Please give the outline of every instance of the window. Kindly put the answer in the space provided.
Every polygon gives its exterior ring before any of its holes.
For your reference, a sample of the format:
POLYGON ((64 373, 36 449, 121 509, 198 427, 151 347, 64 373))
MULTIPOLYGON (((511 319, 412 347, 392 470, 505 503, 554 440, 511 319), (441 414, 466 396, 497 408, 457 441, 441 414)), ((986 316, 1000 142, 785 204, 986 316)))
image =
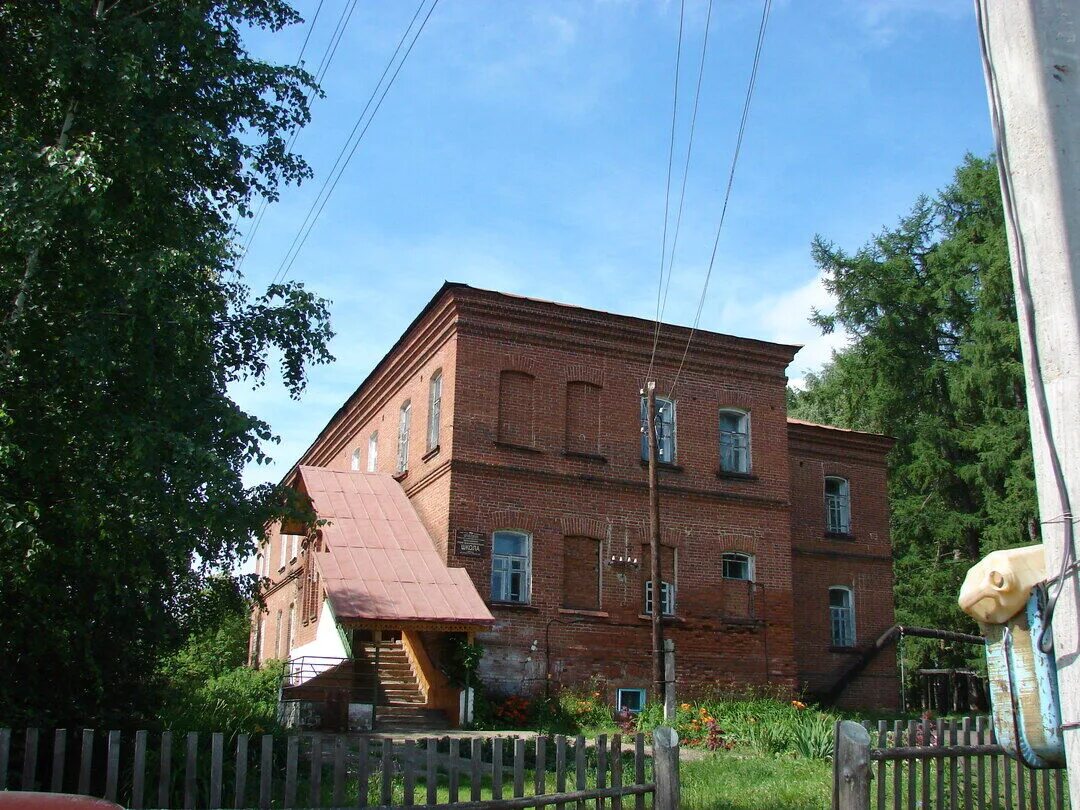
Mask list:
POLYGON ((753 556, 747 554, 730 552, 722 554, 722 575, 724 579, 750 581, 754 580, 753 556))
POLYGON ((260 611, 257 621, 253 649, 253 666, 258 668, 264 659, 264 648, 265 640, 264 636, 265 628, 265 622, 264 617, 260 611))
POLYGON ((261 552, 257 554, 256 563, 256 575, 262 578, 263 574, 264 557, 261 552))
POLYGON ((721 471, 748 474, 750 470, 749 413, 737 410, 722 410, 719 417, 720 437, 720 467, 721 471))
POLYGON ((637 714, 641 712, 645 705, 645 698, 646 694, 645 689, 637 688, 631 688, 623 689, 621 688, 617 690, 617 711, 621 712, 625 710, 631 714, 637 714))
POLYGON ((280 557, 279 568, 283 568, 286 566, 288 549, 287 536, 283 535, 279 535, 280 551, 280 557))
POLYGON ((285 648, 283 658, 288 659, 292 648, 292 642, 294 635, 296 610, 295 609, 295 603, 290 605, 288 617, 288 621, 285 639, 285 648))
POLYGON ((498 602, 528 603, 530 598, 529 590, 531 571, 531 536, 525 533, 513 531, 496 531, 493 536, 492 587, 492 600, 498 602))
POLYGON ((846 479, 838 477, 825 477, 825 486, 826 528, 829 533, 850 534, 850 506, 849 483, 846 479))
POLYGON ((368 442, 367 472, 377 472, 378 448, 378 431, 371 433, 368 442))
POLYGON ((297 559, 300 536, 295 534, 290 536, 291 540, 290 561, 294 561, 297 559))
MULTIPOLYGON (((657 435, 658 457, 656 461, 667 464, 674 464, 676 455, 676 432, 675 401, 666 398, 656 397, 656 411, 655 422, 657 435)), ((641 444, 641 458, 647 461, 649 457, 649 448, 647 430, 647 398, 642 396, 640 411, 642 429, 641 444)))
POLYGON ((359 447, 354 449, 351 455, 351 470, 356 471, 360 470, 361 454, 361 450, 359 447))
POLYGON ((568 536, 564 538, 563 551, 563 607, 568 609, 589 610, 599 610, 601 593, 600 582, 601 571, 600 558, 600 541, 589 537, 568 536))
POLYGON ((584 382, 569 382, 566 388, 566 408, 565 447, 568 452, 584 454, 599 454, 600 419, 600 396, 602 389, 596 385, 584 382))
POLYGON ((283 622, 283 612, 279 609, 277 615, 276 632, 274 646, 274 651, 275 657, 282 657, 280 653, 280 647, 282 638, 283 622))
POLYGON ((430 378, 429 393, 428 428, 427 433, 427 448, 430 452, 439 446, 440 434, 442 377, 441 370, 436 370, 430 378))
POLYGON ((855 643, 855 617, 852 592, 850 588, 839 586, 829 588, 829 600, 831 635, 831 644, 835 647, 853 647, 855 643))
MULTIPOLYGON (((675 592, 672 583, 666 581, 662 581, 662 615, 674 615, 675 592)), ((644 613, 647 615, 652 615, 652 587, 653 583, 651 579, 646 581, 645 586, 645 608, 644 613)))
POLYGON ((534 397, 533 392, 534 378, 527 373, 516 371, 502 371, 499 380, 498 439, 502 443, 525 447, 532 447, 534 443, 534 397))
POLYGON ((397 472, 404 472, 408 470, 409 439, 411 412, 411 401, 407 400, 401 407, 400 412, 398 439, 397 472))

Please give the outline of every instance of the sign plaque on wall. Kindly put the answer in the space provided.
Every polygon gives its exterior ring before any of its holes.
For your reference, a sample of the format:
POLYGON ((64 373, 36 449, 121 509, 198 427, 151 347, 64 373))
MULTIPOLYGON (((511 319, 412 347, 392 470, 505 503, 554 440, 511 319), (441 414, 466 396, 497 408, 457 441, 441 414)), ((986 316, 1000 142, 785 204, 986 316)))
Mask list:
POLYGON ((484 557, 486 553, 487 538, 485 534, 474 531, 458 530, 456 533, 455 552, 457 556, 474 557, 484 557))

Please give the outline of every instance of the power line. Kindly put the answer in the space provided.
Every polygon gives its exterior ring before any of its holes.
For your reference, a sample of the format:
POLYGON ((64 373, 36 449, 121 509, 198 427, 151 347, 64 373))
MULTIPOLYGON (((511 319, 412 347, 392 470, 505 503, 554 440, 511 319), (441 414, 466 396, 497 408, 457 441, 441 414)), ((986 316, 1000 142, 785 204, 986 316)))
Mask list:
POLYGON ((685 12, 685 0, 681 0, 677 49, 674 79, 674 86, 666 180, 662 242, 660 256, 660 271, 658 281, 656 313, 653 341, 648 370, 646 376, 646 382, 651 378, 659 336, 661 311, 661 299, 664 286, 664 268, 667 249, 667 231, 669 219, 671 180, 674 154, 678 101, 679 78, 681 71, 681 57, 685 12))
POLYGON ((274 278, 275 283, 286 278, 317 222, 349 163, 355 154, 367 131, 438 4, 439 0, 434 0, 396 67, 362 129, 356 134, 381 84, 427 0, 421 0, 418 8, 367 102, 314 201, 283 259, 274 278), (355 139, 350 150, 348 145, 355 135, 355 139))
POLYGON ((772 0, 764 0, 752 67, 744 101, 740 122, 718 226, 693 325, 676 374, 669 392, 669 397, 673 397, 678 382, 699 324, 716 257, 719 241, 729 204, 737 164, 745 134, 746 126, 757 78, 766 30, 771 9, 772 0))

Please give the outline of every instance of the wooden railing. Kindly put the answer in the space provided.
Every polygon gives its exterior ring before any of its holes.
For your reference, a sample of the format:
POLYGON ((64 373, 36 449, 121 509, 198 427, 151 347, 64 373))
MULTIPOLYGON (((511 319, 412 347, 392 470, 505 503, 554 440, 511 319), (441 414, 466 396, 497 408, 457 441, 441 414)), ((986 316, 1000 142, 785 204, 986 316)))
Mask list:
POLYGON ((63 792, 102 797, 136 810, 148 807, 220 808, 231 807, 396 807, 519 808, 552 806, 566 810, 568 803, 622 810, 626 799, 638 810, 645 810, 647 795, 658 810, 675 810, 678 806, 678 738, 671 729, 657 729, 652 752, 646 751, 644 734, 595 738, 483 736, 400 739, 379 735, 237 735, 137 731, 133 733, 58 730, 46 732, 32 727, 19 735, 0 728, 0 790, 63 792))

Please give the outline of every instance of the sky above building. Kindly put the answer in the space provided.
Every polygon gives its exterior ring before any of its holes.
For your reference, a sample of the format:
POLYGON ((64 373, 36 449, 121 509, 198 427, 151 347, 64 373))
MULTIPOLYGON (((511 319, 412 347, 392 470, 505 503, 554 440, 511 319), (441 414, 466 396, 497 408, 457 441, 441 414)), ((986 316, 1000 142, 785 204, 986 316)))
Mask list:
MULTIPOLYGON (((334 364, 313 369, 304 397, 294 402, 280 385, 234 387, 239 405, 267 420, 282 442, 268 449, 275 462, 247 470, 249 484, 279 479, 445 280, 652 319, 656 313, 680 1, 676 0, 440 0, 287 276, 332 301, 334 364)), ((808 320, 813 309, 831 307, 809 252, 815 233, 853 251, 909 210, 915 199, 947 184, 966 152, 989 155, 992 145, 972 4, 967 0, 776 0, 772 7, 752 106, 700 325, 705 329, 805 346, 788 371, 793 382, 821 366, 844 341, 843 335, 823 336, 808 320)), ((681 229, 663 321, 693 324, 717 228, 763 6, 757 0, 714 0, 681 229)), ((256 292, 273 280, 313 201, 418 5, 415 0, 357 2, 297 147, 316 175, 269 207, 241 270, 256 292)), ((676 204, 709 0, 686 0, 672 209, 676 204)), ((285 64, 297 59, 307 25, 272 34, 253 30, 247 40, 253 55, 285 64)), ((313 72, 349 0, 325 0, 304 55, 313 72)), ((318 0, 293 0, 309 22, 318 0)))

